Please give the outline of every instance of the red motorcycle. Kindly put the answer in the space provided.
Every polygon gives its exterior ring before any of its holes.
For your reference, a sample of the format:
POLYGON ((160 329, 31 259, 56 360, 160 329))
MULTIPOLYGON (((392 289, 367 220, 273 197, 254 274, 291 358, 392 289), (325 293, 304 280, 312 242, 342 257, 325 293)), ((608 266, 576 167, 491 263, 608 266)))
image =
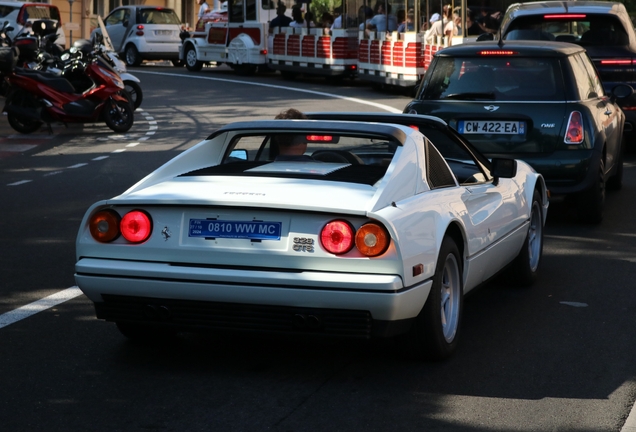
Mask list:
POLYGON ((74 123, 83 123, 104 121, 109 128, 118 133, 124 133, 132 127, 134 121, 133 106, 125 95, 123 82, 115 70, 106 63, 88 55, 81 59, 77 59, 67 64, 61 74, 57 73, 15 67, 16 59, 9 59, 9 53, 5 51, 0 57, 0 65, 7 73, 5 80, 10 84, 3 111, 7 114, 9 124, 18 132, 28 134, 36 131, 45 123, 49 125, 53 122, 74 123), (12 63, 10 70, 8 64, 12 63))

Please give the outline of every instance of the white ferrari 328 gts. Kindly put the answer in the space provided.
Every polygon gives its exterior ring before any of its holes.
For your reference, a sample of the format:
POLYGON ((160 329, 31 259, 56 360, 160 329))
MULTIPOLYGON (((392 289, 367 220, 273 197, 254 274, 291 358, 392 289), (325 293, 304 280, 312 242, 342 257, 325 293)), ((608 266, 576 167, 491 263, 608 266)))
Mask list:
POLYGON ((542 177, 524 162, 507 159, 486 159, 443 121, 433 117, 396 114, 315 113, 307 120, 274 120, 233 123, 219 129, 203 141, 173 159, 117 197, 94 204, 84 216, 77 239, 76 283, 94 304, 98 318, 113 322, 128 338, 147 338, 182 331, 254 331, 315 334, 352 337, 399 336, 407 350, 418 358, 444 359, 453 353, 459 340, 464 294, 511 265, 517 282, 526 286, 535 280, 542 253, 543 230, 548 208, 548 194, 542 177), (301 149, 301 156, 285 156, 290 146, 301 149))

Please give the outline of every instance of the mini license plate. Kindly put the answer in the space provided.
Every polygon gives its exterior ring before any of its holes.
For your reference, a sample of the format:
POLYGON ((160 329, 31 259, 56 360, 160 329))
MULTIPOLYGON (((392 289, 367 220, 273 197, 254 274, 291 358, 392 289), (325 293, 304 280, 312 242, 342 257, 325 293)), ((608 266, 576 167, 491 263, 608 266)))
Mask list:
POLYGON ((190 219, 188 237, 219 238, 267 240, 280 240, 281 236, 282 222, 262 221, 235 221, 204 219, 190 219))
POLYGON ((525 134, 526 125, 525 122, 513 121, 473 121, 467 120, 458 122, 458 132, 462 134, 501 134, 520 135, 525 134))

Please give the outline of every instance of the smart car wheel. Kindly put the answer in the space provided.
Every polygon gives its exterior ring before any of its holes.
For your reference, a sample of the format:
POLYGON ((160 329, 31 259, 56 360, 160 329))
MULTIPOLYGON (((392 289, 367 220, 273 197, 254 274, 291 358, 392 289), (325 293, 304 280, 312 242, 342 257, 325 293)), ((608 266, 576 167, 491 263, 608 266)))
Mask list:
POLYGON ((142 59, 137 49, 133 44, 129 44, 126 48, 125 53, 125 60, 128 66, 138 66, 142 63, 142 59))
POLYGON ((462 261, 457 245, 450 237, 446 237, 442 243, 431 290, 424 306, 410 330, 404 339, 410 354, 417 358, 435 360, 442 360, 450 357, 457 347, 459 336, 463 304, 462 261))
POLYGON ((510 269, 510 273, 513 283, 522 286, 529 286, 534 283, 537 277, 537 272, 540 262, 542 254, 543 238, 543 222, 542 203, 539 191, 535 190, 533 196, 530 219, 530 223, 525 241, 519 254, 513 263, 510 269))
POLYGON ((196 72, 201 70, 203 66, 203 62, 199 61, 198 62, 196 50, 193 46, 189 45, 186 49, 185 58, 185 62, 186 68, 190 71, 196 72))
POLYGON ((587 190, 579 194, 578 199, 577 207, 579 219, 586 223, 596 224, 601 222, 603 218, 603 212, 605 200, 606 187, 604 163, 602 159, 599 163, 599 167, 596 180, 593 186, 587 190))

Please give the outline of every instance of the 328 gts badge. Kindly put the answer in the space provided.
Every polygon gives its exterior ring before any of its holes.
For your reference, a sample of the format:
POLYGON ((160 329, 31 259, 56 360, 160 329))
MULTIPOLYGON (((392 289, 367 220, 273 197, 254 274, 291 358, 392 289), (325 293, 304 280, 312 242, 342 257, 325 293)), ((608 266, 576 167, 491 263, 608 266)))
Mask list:
POLYGON ((310 238, 298 237, 293 237, 293 250, 299 252, 314 252, 314 240, 310 238))

